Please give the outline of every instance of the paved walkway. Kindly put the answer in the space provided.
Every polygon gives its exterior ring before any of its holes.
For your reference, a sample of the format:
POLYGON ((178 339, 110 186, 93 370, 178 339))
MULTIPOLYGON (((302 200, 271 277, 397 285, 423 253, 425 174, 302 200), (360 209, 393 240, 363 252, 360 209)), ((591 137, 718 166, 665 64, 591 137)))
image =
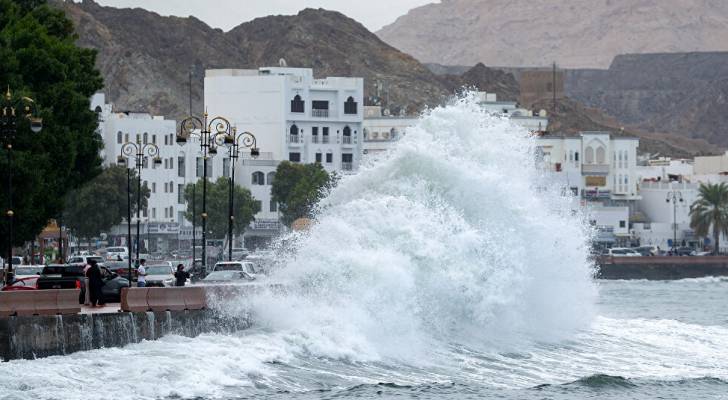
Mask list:
POLYGON ((81 314, 96 314, 111 313, 115 313, 120 312, 120 303, 107 303, 102 307, 95 307, 85 306, 85 305, 81 307, 81 314))

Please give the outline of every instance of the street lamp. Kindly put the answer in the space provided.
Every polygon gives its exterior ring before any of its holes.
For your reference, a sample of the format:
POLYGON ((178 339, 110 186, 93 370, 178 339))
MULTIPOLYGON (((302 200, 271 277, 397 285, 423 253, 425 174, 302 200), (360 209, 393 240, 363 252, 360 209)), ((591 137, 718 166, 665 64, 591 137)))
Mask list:
POLYGON ((668 203, 673 202, 673 233, 674 233, 672 250, 674 256, 675 252, 675 248, 677 243, 677 232, 676 211, 678 202, 682 203, 684 201, 681 191, 671 191, 667 193, 666 202, 668 203))
POLYGON ((189 116, 181 122, 179 132, 176 137, 176 142, 181 146, 187 143, 188 138, 192 136, 196 136, 200 138, 200 147, 203 159, 203 169, 202 173, 203 177, 202 210, 201 216, 202 222, 202 268, 205 273, 207 270, 206 248, 207 222, 206 203, 207 183, 207 170, 208 156, 214 156, 217 152, 217 146, 222 145, 229 140, 228 137, 233 135, 233 131, 230 123, 226 118, 218 116, 208 121, 208 114, 204 113, 202 119, 195 116, 189 116))
POLYGON ((231 168, 229 183, 228 234, 228 261, 232 261, 233 237, 233 230, 234 216, 233 212, 234 204, 234 196, 235 162, 239 156, 238 153, 241 146, 245 148, 250 148, 250 154, 252 158, 257 158, 260 154, 256 144, 256 137, 251 133, 246 131, 237 136, 237 129, 233 127, 233 134, 225 137, 224 143, 228 148, 229 152, 228 156, 230 160, 231 168))
MULTIPOLYGON (((141 186, 141 171, 144 166, 144 162, 148 157, 152 157, 154 164, 159 165, 163 162, 159 156, 160 151, 157 145, 152 143, 147 143, 143 144, 139 141, 135 142, 127 142, 122 145, 121 150, 121 154, 116 158, 119 165, 127 165, 127 158, 134 158, 135 162, 135 166, 138 172, 137 193, 137 211, 136 234, 136 260, 137 266, 139 265, 140 235, 141 186)), ((127 168, 127 182, 128 204, 128 242, 131 246, 131 189, 130 185, 131 175, 131 168, 127 168)), ((130 255, 128 263, 128 279, 131 287, 132 277, 132 264, 130 255)))
POLYGON ((8 218, 8 245, 7 252, 8 264, 6 276, 6 283, 9 284, 13 282, 13 262, 12 258, 13 238, 13 226, 14 214, 12 200, 12 143, 17 133, 17 124, 19 119, 27 119, 30 123, 31 132, 37 133, 41 131, 42 127, 42 119, 38 117, 38 113, 36 104, 34 100, 28 97, 20 96, 14 96, 8 87, 5 95, 0 98, 0 134, 7 150, 8 167, 7 188, 8 204, 6 215, 8 218))

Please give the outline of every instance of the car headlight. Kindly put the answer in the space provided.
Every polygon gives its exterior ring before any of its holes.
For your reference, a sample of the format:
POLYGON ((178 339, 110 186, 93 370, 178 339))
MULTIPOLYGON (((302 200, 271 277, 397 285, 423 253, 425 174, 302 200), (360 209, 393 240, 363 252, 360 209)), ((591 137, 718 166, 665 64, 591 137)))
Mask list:
POLYGON ((172 285, 174 281, 175 280, 171 278, 163 281, 166 286, 171 285, 172 285))

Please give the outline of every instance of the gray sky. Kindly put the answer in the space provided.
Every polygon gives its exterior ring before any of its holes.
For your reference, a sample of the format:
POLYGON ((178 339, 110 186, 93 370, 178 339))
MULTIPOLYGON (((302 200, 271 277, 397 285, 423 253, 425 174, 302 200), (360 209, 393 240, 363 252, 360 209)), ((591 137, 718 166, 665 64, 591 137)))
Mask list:
POLYGON ((120 8, 129 7, 141 7, 165 15, 187 16, 192 15, 205 22, 212 27, 221 28, 226 31, 243 22, 262 16, 284 14, 295 14, 300 10, 307 7, 337 10, 362 23, 371 31, 375 31, 392 22, 398 17, 405 14, 409 10, 420 5, 439 2, 438 0, 279 0, 95 0, 101 4, 120 8))

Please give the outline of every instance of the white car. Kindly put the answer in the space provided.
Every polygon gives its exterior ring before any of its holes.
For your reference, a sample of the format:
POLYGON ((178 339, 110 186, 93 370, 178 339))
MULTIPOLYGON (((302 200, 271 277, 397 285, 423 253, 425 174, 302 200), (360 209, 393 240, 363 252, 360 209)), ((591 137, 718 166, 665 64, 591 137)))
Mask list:
POLYGON ((127 260, 129 256, 129 252, 127 247, 108 247, 106 250, 106 254, 107 260, 112 261, 120 261, 127 260))
POLYGON ((642 255, 638 252, 630 248, 611 248, 607 251, 609 256, 618 257, 641 257, 642 255))
POLYGON ((145 266, 146 276, 146 287, 170 287, 175 285, 174 269, 169 262, 162 262, 162 263, 147 265, 145 266))
POLYGON ((96 261, 99 266, 104 266, 104 261, 103 257, 94 255, 76 255, 78 256, 73 256, 68 259, 67 264, 81 264, 85 265, 89 263, 90 259, 96 261))
POLYGON ((248 261, 228 261, 226 262, 217 262, 213 268, 213 272, 224 271, 243 271, 255 279, 257 272, 253 263, 248 261))

